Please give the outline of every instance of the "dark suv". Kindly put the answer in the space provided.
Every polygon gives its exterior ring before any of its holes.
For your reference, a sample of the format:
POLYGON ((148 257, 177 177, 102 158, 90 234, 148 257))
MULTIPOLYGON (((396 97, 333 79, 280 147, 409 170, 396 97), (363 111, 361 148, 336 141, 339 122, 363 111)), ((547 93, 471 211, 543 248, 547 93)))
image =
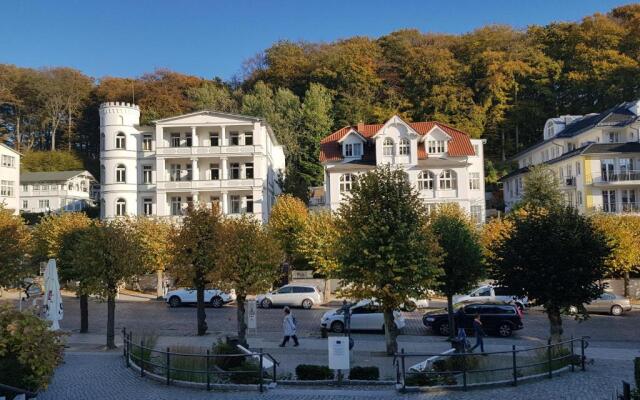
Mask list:
MULTIPOLYGON (((473 327, 473 320, 476 314, 480 314, 481 321, 483 325, 483 330, 488 334, 494 334, 503 337, 507 337, 511 336, 513 331, 522 329, 523 325, 520 317, 514 305, 493 303, 491 304, 472 304, 462 305, 456 309, 455 314, 456 322, 461 321, 463 327, 468 331, 472 331, 473 327), (458 312, 462 306, 462 313, 458 312)), ((427 313, 423 317, 423 324, 434 332, 445 336, 449 334, 448 318, 447 309, 427 313)))

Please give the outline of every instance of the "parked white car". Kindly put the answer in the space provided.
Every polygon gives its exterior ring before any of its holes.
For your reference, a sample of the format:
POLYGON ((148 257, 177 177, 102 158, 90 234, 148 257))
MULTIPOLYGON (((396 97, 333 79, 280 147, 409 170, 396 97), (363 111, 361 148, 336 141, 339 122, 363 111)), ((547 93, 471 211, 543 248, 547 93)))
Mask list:
POLYGON ((528 306, 528 301, 527 297, 520 297, 513 295, 509 289, 501 286, 486 285, 478 288, 465 295, 461 295, 453 296, 453 303, 456 304, 460 303, 485 302, 501 302, 513 304, 517 306, 521 309, 523 309, 528 306))
MULTIPOLYGON (((169 291, 165 297, 166 301, 170 307, 174 308, 186 304, 195 304, 197 301, 197 290, 194 288, 180 288, 180 289, 169 291)), ((217 289, 206 289, 204 293, 204 301, 215 308, 219 308, 228 303, 235 301, 236 297, 234 289, 227 293, 217 289)))
POLYGON ((316 305, 323 304, 323 296, 317 287, 311 285, 289 284, 282 287, 274 291, 256 296, 256 301, 259 306, 263 308, 269 308, 273 306, 286 306, 301 307, 305 309, 309 309, 316 305))
MULTIPOLYGON (((350 326, 352 330, 384 330, 384 315, 378 303, 371 300, 361 300, 350 308, 351 313, 350 326)), ((326 312, 321 319, 321 327, 337 333, 341 333, 345 331, 344 312, 342 309, 335 309, 326 312)), ((394 311, 394 322, 398 330, 402 329, 405 325, 404 317, 400 311, 394 311)))

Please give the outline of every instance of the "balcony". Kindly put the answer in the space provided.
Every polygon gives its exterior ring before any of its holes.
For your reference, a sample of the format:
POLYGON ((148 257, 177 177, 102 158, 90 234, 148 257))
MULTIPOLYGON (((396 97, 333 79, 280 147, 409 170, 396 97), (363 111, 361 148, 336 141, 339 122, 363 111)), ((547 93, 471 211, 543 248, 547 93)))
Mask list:
POLYGON ((628 202, 626 203, 620 202, 616 203, 611 203, 596 207, 592 207, 589 211, 594 212, 615 213, 617 214, 626 213, 640 213, 640 202, 628 202))
POLYGON ((592 180, 593 184, 607 185, 612 184, 622 185, 629 184, 640 184, 640 170, 630 170, 628 171, 609 172, 605 173, 600 172, 592 174, 592 180))
POLYGON ((198 146, 166 147, 159 147, 156 151, 157 155, 179 155, 183 156, 200 155, 249 155, 262 152, 264 146, 258 145, 233 145, 231 146, 198 146))
POLYGON ((576 178, 574 177, 568 177, 564 179, 564 186, 573 187, 577 186, 576 185, 576 178))
POLYGON ((169 181, 157 181, 157 189, 162 190, 183 189, 187 190, 222 189, 240 189, 254 187, 263 187, 263 179, 224 179, 222 180, 191 180, 169 181))

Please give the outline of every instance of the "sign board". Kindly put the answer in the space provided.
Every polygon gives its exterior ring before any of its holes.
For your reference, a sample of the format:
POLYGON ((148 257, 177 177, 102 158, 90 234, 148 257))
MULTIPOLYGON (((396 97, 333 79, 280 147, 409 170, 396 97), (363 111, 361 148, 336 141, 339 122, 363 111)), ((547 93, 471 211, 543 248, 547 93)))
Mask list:
POLYGON ((332 336, 328 338, 329 354, 329 368, 335 370, 345 370, 350 369, 350 363, 349 340, 348 336, 332 336))
POLYGON ((247 324, 247 328, 250 329, 257 329, 257 305, 256 300, 248 300, 246 303, 246 308, 247 324))
POLYGON ((292 279, 312 279, 313 277, 313 271, 311 270, 293 270, 291 271, 292 279))

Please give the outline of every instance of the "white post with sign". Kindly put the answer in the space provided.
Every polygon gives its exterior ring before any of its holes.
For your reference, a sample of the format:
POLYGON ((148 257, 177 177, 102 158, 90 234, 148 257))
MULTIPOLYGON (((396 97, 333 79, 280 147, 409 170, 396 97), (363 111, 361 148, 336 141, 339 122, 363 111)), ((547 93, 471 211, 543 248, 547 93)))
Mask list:
POLYGON ((339 381, 341 381, 341 370, 350 370, 350 362, 349 339, 347 336, 332 336, 328 338, 329 364, 329 368, 338 371, 339 381))
POLYGON ((254 331, 254 333, 257 333, 257 305, 256 300, 247 300, 245 306, 245 312, 246 318, 247 328, 254 331))

